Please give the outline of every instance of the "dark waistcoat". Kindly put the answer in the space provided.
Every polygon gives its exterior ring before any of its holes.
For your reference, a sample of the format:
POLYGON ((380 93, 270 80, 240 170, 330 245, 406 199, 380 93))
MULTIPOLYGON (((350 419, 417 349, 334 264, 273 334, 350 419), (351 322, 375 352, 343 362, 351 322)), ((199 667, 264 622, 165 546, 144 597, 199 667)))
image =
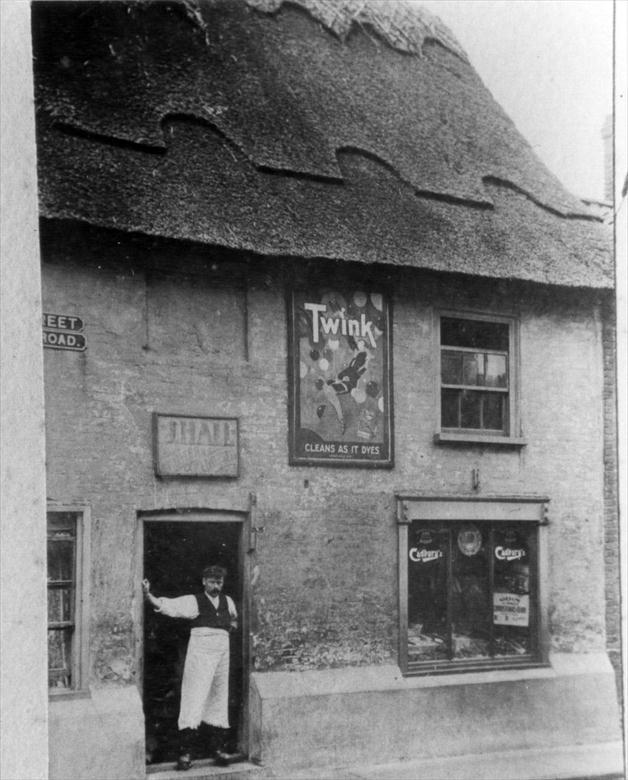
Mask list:
POLYGON ((228 607, 227 598, 223 593, 219 594, 219 599, 218 608, 215 609, 206 594, 203 592, 195 595, 197 602, 200 615, 191 621, 191 627, 210 627, 229 631, 231 620, 228 607))

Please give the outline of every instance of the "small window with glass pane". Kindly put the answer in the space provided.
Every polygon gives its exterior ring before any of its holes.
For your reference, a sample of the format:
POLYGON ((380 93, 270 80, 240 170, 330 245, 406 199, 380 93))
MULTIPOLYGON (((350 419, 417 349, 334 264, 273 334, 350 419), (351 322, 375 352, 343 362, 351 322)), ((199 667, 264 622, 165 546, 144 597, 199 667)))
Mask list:
POLYGON ((538 625, 536 584, 537 578, 536 526, 530 523, 425 521, 415 521, 408 527, 407 584, 407 661, 409 671, 452 666, 510 665, 535 660, 538 651, 537 632, 538 625))
POLYGON ((77 512, 48 512, 47 551, 48 634, 48 665, 49 687, 53 689, 71 689, 77 687, 75 638, 76 630, 77 543, 79 516, 77 512))
POLYGON ((511 350, 511 325, 507 322, 448 316, 442 316, 440 322, 441 412, 441 427, 443 431, 458 432, 480 432, 493 435, 509 435, 511 427, 510 412, 511 388, 510 364, 511 350))

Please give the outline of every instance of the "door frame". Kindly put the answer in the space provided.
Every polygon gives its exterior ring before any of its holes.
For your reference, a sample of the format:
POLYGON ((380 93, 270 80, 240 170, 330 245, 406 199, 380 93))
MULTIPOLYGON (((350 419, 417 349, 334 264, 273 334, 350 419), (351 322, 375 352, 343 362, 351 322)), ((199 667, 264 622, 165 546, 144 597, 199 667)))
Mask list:
POLYGON ((251 576, 251 518, 253 501, 248 511, 205 508, 166 510, 147 510, 137 511, 137 548, 135 566, 135 595, 137 607, 134 611, 136 628, 135 643, 135 661, 137 672, 137 683, 140 695, 143 703, 144 679, 144 600, 141 584, 143 577, 146 522, 157 522, 232 523, 239 526, 238 543, 238 572, 242 596, 239 613, 242 636, 242 696, 241 719, 238 737, 238 747, 248 758, 249 752, 249 730, 250 726, 249 703, 249 683, 251 671, 250 632, 251 594, 250 582, 251 576))

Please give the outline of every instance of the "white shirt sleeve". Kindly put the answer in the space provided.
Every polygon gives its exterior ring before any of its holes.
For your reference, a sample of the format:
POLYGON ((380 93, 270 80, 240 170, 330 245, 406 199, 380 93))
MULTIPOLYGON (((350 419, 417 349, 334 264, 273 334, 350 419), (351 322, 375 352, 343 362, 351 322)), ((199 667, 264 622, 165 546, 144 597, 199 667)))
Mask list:
POLYGON ((187 595, 176 598, 167 598, 163 597, 159 598, 160 606, 155 610, 169 617, 176 618, 193 619, 199 616, 198 604, 195 595, 187 595))
POLYGON ((230 616, 234 619, 237 619, 238 615, 237 616, 237 611, 234 603, 230 596, 227 595, 226 597, 230 616))

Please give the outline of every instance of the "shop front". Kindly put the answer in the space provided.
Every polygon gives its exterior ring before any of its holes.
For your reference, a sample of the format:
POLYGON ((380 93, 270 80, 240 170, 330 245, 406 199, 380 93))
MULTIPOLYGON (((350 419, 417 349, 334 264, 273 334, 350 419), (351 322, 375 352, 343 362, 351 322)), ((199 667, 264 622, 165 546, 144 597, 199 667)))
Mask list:
POLYGON ((540 585, 547 582, 547 541, 544 531, 548 521, 548 499, 525 498, 399 497, 400 621, 400 667, 409 674, 467 671, 495 668, 529 668, 548 664, 548 631, 540 585))
MULTIPOLYGON (((94 232, 91 250, 81 239, 81 270, 65 256, 65 236, 49 232, 44 279, 46 310, 81 320, 86 350, 46 349, 50 492, 64 499, 49 506, 50 673, 54 777, 139 776, 148 768, 172 767, 178 747, 177 714, 189 626, 156 613, 141 600, 141 581, 147 577, 158 596, 196 593, 203 565, 214 560, 228 569, 225 588, 237 605, 241 627, 231 639, 229 750, 267 766, 285 768, 440 756, 611 741, 618 725, 612 671, 604 650, 601 524, 602 474, 591 469, 590 452, 603 446, 589 425, 570 427, 580 401, 551 396, 549 380, 536 366, 586 348, 592 363, 602 355, 594 318, 583 317, 581 298, 537 293, 504 311, 502 285, 401 272, 358 276, 336 263, 295 284, 294 267, 278 262, 234 271, 233 261, 187 248, 187 274, 161 268, 166 246, 155 240, 125 245, 118 233, 94 232), (592 573, 586 583, 555 562, 566 559, 592 573), (541 321, 548 297, 555 301, 551 337, 541 321), (131 270, 115 265, 120 246, 134 253, 131 270), (71 725, 82 738, 67 752, 64 735, 71 725), (115 733, 119 772, 107 756, 115 733), (470 304, 481 291, 487 300, 483 311, 470 304), (564 460, 563 437, 572 437, 567 464, 564 460)), ((209 742, 200 730, 193 760, 206 759, 209 742)), ((563 366, 569 382, 583 379, 567 360, 563 366)))
MULTIPOLYGON (((190 625, 147 608, 141 582, 165 598, 200 592, 202 568, 216 562, 228 570, 223 584, 241 618, 230 640, 229 749, 262 765, 284 770, 589 745, 619 750, 619 712, 607 647, 606 590, 617 574, 604 532, 618 519, 608 464, 614 451, 609 335, 614 287, 609 235, 547 172, 486 90, 449 32, 407 6, 340 3, 332 21, 327 2, 214 1, 175 3, 33 3, 41 220, 48 505, 51 778, 131 779, 173 764, 177 752, 180 681, 190 625), (352 34, 339 38, 338 19, 352 34)), ((192 748, 194 762, 208 758, 208 741, 200 731, 192 748)))

